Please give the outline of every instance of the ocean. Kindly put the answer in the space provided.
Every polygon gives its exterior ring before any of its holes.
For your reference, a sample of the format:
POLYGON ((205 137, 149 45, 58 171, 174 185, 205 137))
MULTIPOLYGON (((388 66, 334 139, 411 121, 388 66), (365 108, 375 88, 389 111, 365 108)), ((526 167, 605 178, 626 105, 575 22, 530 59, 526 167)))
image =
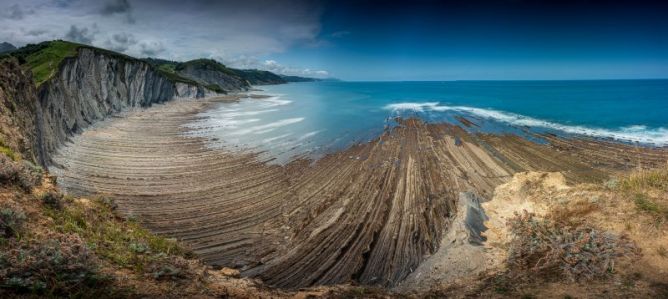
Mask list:
MULTIPOLYGON (((514 133, 526 135, 526 131, 573 136, 581 135, 649 146, 668 146, 668 80, 593 80, 589 81, 456 81, 434 82, 308 82, 256 87, 250 94, 270 96, 262 99, 248 97, 237 103, 224 103, 202 114, 202 120, 187 125, 194 130, 190 134, 208 137, 212 147, 258 151, 280 163, 299 156, 317 157, 328 152, 341 149, 355 143, 370 141, 387 128, 396 125, 395 117, 418 117, 427 122, 449 122, 460 124, 455 116, 463 116, 479 125, 468 130, 498 133, 514 133)), ((541 138, 532 138, 537 142, 541 142, 541 138)))

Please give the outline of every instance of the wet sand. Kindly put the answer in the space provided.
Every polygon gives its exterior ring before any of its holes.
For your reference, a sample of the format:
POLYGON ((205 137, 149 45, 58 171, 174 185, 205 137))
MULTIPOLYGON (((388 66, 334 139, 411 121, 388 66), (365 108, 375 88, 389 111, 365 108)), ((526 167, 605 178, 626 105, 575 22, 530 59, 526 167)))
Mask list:
POLYGON ((460 192, 471 191, 484 199, 490 197, 495 187, 509 180, 514 173, 527 170, 560 171, 571 181, 604 181, 612 173, 633 168, 663 165, 668 158, 668 150, 645 148, 591 139, 566 139, 555 136, 543 136, 550 144, 538 144, 514 135, 469 134, 462 128, 448 124, 426 124, 416 119, 401 120, 401 125, 386 132, 371 142, 357 145, 314 161, 299 159, 283 165, 267 164, 256 153, 215 149, 206 146, 206 139, 186 136, 185 124, 197 119, 198 113, 224 101, 234 101, 235 96, 198 101, 175 101, 104 122, 76 137, 53 158, 57 166, 50 168, 66 192, 83 195, 100 194, 114 199, 123 215, 134 217, 155 232, 180 239, 190 245, 196 254, 210 264, 241 268, 243 275, 261 278, 267 284, 282 287, 299 287, 320 284, 344 283, 354 280, 364 284, 395 285, 415 270, 425 257, 436 252, 451 223, 460 192))

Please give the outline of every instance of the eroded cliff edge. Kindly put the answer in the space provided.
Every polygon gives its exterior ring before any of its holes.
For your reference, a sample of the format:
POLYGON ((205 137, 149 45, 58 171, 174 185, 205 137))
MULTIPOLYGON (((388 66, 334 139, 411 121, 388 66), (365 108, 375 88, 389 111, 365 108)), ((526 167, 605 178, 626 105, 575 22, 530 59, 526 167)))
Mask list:
POLYGON ((192 99, 215 95, 218 93, 194 82, 170 78, 146 62, 115 53, 89 47, 83 46, 77 48, 74 56, 66 57, 59 62, 53 61, 48 63, 59 63, 47 80, 35 87, 31 71, 20 65, 21 59, 11 57, 3 59, 0 67, 4 78, 0 82, 3 93, 3 116, 7 119, 8 129, 20 127, 21 136, 8 137, 5 142, 12 144, 16 143, 15 149, 44 166, 51 163, 50 157, 68 138, 94 123, 114 114, 124 111, 176 99, 192 99))
POLYGON ((139 107, 147 107, 153 104, 175 99, 196 98, 215 95, 215 93, 202 86, 173 81, 161 74, 146 63, 136 60, 119 59, 89 48, 80 48, 77 57, 65 59, 54 77, 39 87, 38 94, 38 102, 36 106, 39 149, 40 164, 50 163, 49 157, 69 136, 110 115, 126 110, 139 107))

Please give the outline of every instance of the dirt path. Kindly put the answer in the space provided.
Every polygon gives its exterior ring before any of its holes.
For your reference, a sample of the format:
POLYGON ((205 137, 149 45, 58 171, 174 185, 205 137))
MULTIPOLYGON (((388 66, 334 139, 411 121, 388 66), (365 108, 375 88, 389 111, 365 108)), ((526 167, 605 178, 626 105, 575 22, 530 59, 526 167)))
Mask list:
POLYGON ((460 128, 446 124, 428 125, 414 119, 402 121, 402 125, 371 142, 355 146, 317 161, 296 160, 284 166, 266 164, 251 153, 227 152, 206 147, 204 138, 184 137, 184 124, 195 119, 198 113, 222 101, 235 100, 229 97, 199 101, 175 101, 108 121, 77 136, 53 158, 58 166, 50 169, 67 192, 81 194, 103 194, 116 200, 122 214, 136 218, 155 232, 178 238, 190 245, 197 254, 210 264, 239 267, 244 275, 259 277, 270 285, 286 287, 341 283, 353 280, 367 284, 395 285, 416 269, 426 256, 436 253, 449 226, 460 191, 470 191, 488 199, 495 187, 509 179, 514 172, 528 170, 565 171, 567 178, 574 180, 603 180, 610 169, 622 170, 640 164, 649 166, 668 157, 665 150, 636 149, 629 146, 585 140, 566 140, 548 136, 553 145, 539 145, 515 136, 470 135, 460 128))

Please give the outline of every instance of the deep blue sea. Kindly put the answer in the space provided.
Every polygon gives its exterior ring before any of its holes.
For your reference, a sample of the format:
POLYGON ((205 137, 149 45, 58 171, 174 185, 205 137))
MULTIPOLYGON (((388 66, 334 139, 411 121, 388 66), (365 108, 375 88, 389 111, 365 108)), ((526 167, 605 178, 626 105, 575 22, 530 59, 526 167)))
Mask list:
POLYGON ((265 86, 259 86, 251 93, 271 96, 263 99, 248 98, 236 103, 223 104, 202 114, 205 118, 188 126, 196 129, 194 134, 210 137, 212 146, 254 150, 269 153, 281 162, 297 155, 316 156, 331 150, 337 150, 357 142, 368 142, 389 126, 394 125, 394 116, 417 116, 428 122, 448 121, 459 124, 455 116, 464 116, 481 126, 470 130, 523 133, 528 130, 566 135, 584 135, 652 146, 668 146, 668 80, 603 80, 599 81, 458 81, 436 82, 312 82, 265 86))

